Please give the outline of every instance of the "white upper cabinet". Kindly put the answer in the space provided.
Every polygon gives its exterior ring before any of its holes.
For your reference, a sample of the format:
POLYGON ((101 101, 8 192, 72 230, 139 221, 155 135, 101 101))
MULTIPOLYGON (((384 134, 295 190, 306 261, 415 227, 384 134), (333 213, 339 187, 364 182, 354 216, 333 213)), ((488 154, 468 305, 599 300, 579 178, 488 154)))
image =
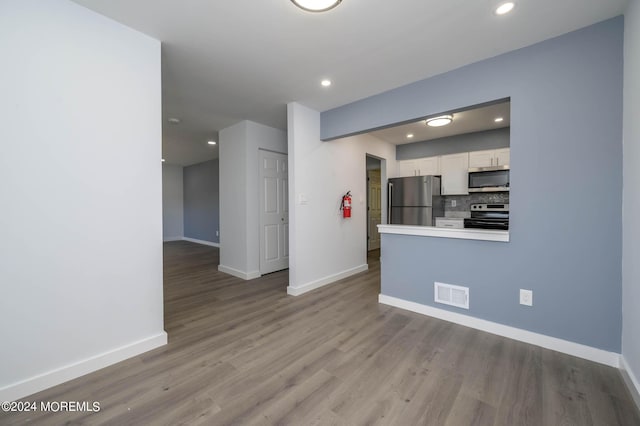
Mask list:
POLYGON ((510 164, 510 148, 503 148, 505 149, 500 149, 495 151, 495 162, 497 166, 508 165, 510 164))
POLYGON ((418 175, 422 176, 429 175, 440 175, 440 157, 436 156, 437 157, 430 157, 418 159, 417 165, 418 169, 418 175))
POLYGON ((508 147, 503 149, 492 150, 474 151, 469 153, 469 168, 500 166, 505 165, 509 165, 510 157, 510 150, 508 147))
POLYGON ((442 179, 441 182, 442 188, 442 195, 464 195, 468 194, 468 180, 469 158, 469 153, 464 153, 440 156, 440 163, 442 179))
POLYGON ((486 150, 484 151, 475 151, 469 153, 469 168, 486 167, 490 167, 494 165, 494 150, 486 150))
POLYGON ((403 160, 398 162, 398 177, 417 176, 417 160, 403 160))
POLYGON ((440 157, 435 157, 429 157, 412 160, 404 160, 398 161, 398 177, 416 176, 433 175, 440 175, 440 157))
POLYGON ((468 194, 468 172, 469 168, 485 167, 491 167, 509 165, 510 157, 510 148, 488 150, 459 153, 455 154, 398 161, 398 177, 433 175, 441 175, 442 191, 442 195, 464 195, 468 194))

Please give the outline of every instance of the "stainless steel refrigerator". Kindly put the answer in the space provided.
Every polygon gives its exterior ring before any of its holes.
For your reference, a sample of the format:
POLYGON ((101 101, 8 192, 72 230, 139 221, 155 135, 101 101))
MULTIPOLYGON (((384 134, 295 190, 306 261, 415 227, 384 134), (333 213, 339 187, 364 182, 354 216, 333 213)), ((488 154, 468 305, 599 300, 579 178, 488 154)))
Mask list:
POLYGON ((388 180, 388 224, 395 224, 429 226, 435 226, 435 217, 439 217, 444 216, 444 203, 441 194, 441 181, 439 176, 413 176, 415 177, 392 178, 388 180))

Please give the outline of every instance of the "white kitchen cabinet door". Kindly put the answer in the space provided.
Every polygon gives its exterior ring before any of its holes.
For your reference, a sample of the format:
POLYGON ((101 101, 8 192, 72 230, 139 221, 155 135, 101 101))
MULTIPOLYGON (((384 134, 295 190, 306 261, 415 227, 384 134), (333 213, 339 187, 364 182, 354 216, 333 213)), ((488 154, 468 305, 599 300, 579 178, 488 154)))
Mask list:
POLYGON ((437 157, 429 157, 418 159, 417 164, 418 171, 418 175, 424 176, 425 175, 440 175, 440 157, 436 156, 437 157))
POLYGON ((398 177, 417 176, 417 162, 414 160, 403 160, 398 162, 398 177))
POLYGON ((510 148, 506 148, 502 149, 477 151, 469 152, 469 168, 486 167, 494 167, 498 166, 509 165, 510 157, 510 148))
POLYGON ((475 151, 469 152, 469 168, 490 167, 495 165, 494 159, 495 155, 494 150, 485 150, 483 151, 475 151))
POLYGON ((464 153, 440 156, 440 161, 442 180, 442 195, 468 195, 468 180, 469 158, 469 153, 464 153))
POLYGON ((510 148, 506 148, 504 149, 500 149, 495 151, 495 165, 499 166, 508 165, 510 164, 510 148))

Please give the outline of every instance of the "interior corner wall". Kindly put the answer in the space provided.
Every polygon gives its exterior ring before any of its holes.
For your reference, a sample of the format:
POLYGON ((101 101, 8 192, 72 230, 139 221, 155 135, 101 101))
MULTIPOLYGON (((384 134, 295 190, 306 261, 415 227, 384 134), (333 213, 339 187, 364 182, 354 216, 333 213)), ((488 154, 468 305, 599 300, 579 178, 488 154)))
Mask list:
POLYGON ((219 159, 216 159, 184 167, 184 237, 214 243, 219 243, 219 238, 216 234, 219 229, 219 159))
MULTIPOLYGON (((382 180, 386 181, 395 170, 395 146, 368 135, 355 136, 324 143, 320 139, 320 113, 297 103, 292 103, 288 105, 289 155, 290 265, 289 290, 290 294, 300 294, 367 268, 366 179, 366 155, 370 154, 382 160, 382 180), (340 210, 341 198, 349 189, 353 197, 352 218, 344 219, 340 210)), ((382 199, 386 199, 386 185, 383 185, 382 199)), ((386 223, 386 216, 381 220, 386 223)))
POLYGON ((173 165, 163 164, 162 169, 163 213, 163 241, 170 241, 181 240, 184 236, 184 214, 183 191, 183 167, 178 165, 173 165))
POLYGON ((236 275, 247 274, 247 249, 246 245, 247 237, 247 199, 245 195, 247 184, 246 155, 247 121, 243 121, 219 131, 219 162, 220 184, 220 270, 232 273, 237 270, 236 275))
POLYGON ((0 160, 0 197, 2 204, 0 251, 0 337, 2 348, 0 368, 0 400, 11 401, 106 366, 166 343, 163 327, 162 230, 161 107, 161 43, 67 0, 7 0, 0 2, 0 94, 0 114, 4 119, 0 132, 3 150, 0 160))
POLYGON ((640 309, 640 257, 640 225, 637 220, 640 209, 640 123, 638 119, 640 115, 640 1, 632 0, 625 15, 625 52, 624 89, 623 172, 623 265, 622 348, 622 354, 628 373, 633 379, 636 390, 636 398, 640 390, 640 309))
POLYGON ((219 135, 220 163, 220 270, 245 279, 260 277, 259 264, 260 243, 259 235, 259 149, 262 149, 287 154, 287 135, 284 131, 246 120, 220 131, 219 135))
MULTIPOLYGON (((510 147, 511 151, 510 239, 508 243, 382 234, 382 294, 446 311, 461 312, 457 308, 435 303, 433 296, 434 281, 465 286, 470 288, 470 308, 464 315, 615 353, 621 352, 622 318, 622 170, 623 60, 624 24, 621 16, 555 38, 479 62, 322 113, 322 139, 330 139, 503 98, 511 97, 510 147), (519 289, 533 290, 534 305, 528 308, 519 304, 519 289)), ((625 300, 632 296, 638 275, 629 266, 625 300)), ((634 179, 625 180, 631 191, 637 191, 638 173, 626 169, 634 179)), ((637 218, 628 218, 625 235, 635 235, 637 218)), ((627 116, 638 122, 636 109, 628 109, 627 116)), ((637 205, 627 205, 625 211, 637 215, 637 205)), ((636 140, 627 140, 626 145, 632 151, 636 140)), ((627 258, 638 254, 632 247, 627 258)), ((628 95, 638 85, 625 88, 628 95)), ((629 126, 629 138, 638 138, 631 130, 629 126)), ((636 197, 628 192, 630 202, 636 197)))

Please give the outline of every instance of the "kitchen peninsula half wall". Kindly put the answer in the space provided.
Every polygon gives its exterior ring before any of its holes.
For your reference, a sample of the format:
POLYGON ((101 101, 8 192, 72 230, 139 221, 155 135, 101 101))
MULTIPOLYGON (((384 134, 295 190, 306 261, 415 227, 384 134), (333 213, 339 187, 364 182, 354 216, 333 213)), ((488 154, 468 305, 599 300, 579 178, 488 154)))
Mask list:
MULTIPOLYGON (((619 17, 556 38, 474 64, 323 113, 322 136, 327 139, 410 120, 423 115, 511 95, 511 174, 509 243, 426 237, 381 233, 381 302, 456 321, 595 361, 617 366, 622 348, 622 214, 622 95, 624 20, 619 17), (435 302, 434 283, 442 283, 468 288, 468 309, 435 302), (593 188, 600 188, 597 208, 583 208, 577 213, 576 206, 592 206, 594 197, 593 188), (528 305, 519 303, 522 289, 533 295, 528 305), (553 214, 541 214, 539 207, 553 208, 553 214)), ((396 160, 409 159, 400 155, 402 146, 398 147, 396 160)))

